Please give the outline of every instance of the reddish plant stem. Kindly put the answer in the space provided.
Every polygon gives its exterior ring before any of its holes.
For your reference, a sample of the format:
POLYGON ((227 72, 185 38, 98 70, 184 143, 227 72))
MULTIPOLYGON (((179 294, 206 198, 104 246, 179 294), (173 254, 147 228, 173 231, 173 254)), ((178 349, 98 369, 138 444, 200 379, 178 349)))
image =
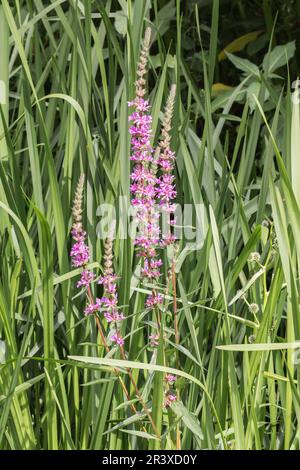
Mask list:
MULTIPOLYGON (((136 394, 140 401, 143 407, 145 412, 149 419, 154 431, 156 436, 160 438, 160 436, 154 423, 150 412, 147 406, 144 402, 137 386, 132 375, 131 370, 127 368, 128 375, 135 390, 136 394)), ((100 320, 95 313, 94 316, 97 328, 100 335, 101 340, 107 352, 107 353, 111 351, 106 340, 101 324, 100 320)), ((129 402, 130 400, 130 395, 122 379, 118 370, 114 368, 114 372, 117 377, 118 378, 126 397, 129 402)), ((93 296, 91 292, 90 286, 88 286, 87 291, 88 296, 91 303, 95 303, 94 302, 93 296)), ((126 358, 123 346, 120 346, 121 354, 124 361, 126 358)), ((139 413, 133 403, 131 403, 130 406, 134 413, 137 414, 139 413)), ((142 425, 142 431, 147 432, 145 427, 142 425)))

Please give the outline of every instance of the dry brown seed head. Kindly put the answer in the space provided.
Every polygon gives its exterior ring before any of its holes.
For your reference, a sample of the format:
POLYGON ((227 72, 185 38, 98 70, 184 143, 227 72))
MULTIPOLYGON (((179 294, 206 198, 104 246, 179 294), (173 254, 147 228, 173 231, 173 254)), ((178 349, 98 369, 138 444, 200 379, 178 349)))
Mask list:
POLYGON ((104 250, 105 248, 104 261, 104 274, 106 275, 113 274, 113 246, 112 239, 109 237, 108 236, 105 242, 105 245, 104 250))
POLYGON ((139 60, 137 70, 137 74, 138 78, 135 84, 136 86, 136 96, 139 98, 144 98, 145 94, 145 89, 146 81, 144 77, 147 72, 147 66, 151 37, 151 27, 146 27, 145 34, 142 46, 139 60))
POLYGON ((72 212, 74 224, 73 222, 73 228, 81 230, 82 216, 82 206, 83 194, 85 175, 82 173, 79 178, 76 189, 74 198, 72 212))

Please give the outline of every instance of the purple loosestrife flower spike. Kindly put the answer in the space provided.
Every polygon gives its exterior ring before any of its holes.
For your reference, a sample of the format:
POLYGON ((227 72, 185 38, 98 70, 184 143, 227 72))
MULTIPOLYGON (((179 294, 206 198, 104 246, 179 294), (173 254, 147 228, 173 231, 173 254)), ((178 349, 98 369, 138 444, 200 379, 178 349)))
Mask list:
POLYGON ((158 293, 153 293, 148 296, 146 300, 146 306, 152 308, 163 303, 164 297, 162 294, 158 293))
MULTIPOLYGON (((73 224, 71 232, 73 238, 75 242, 72 247, 70 254, 73 267, 85 267, 89 261, 90 257, 89 249, 85 241, 86 237, 86 233, 83 229, 82 224, 82 206, 84 182, 84 174, 81 174, 77 186, 75 193, 72 211, 73 219, 73 224)), ((82 271, 80 280, 77 283, 77 288, 83 287, 88 288, 90 284, 94 278, 94 274, 86 268, 82 271)), ((89 314, 89 311, 85 311, 85 314, 89 314)))
POLYGON ((158 225, 159 215, 155 209, 155 199, 157 190, 156 185, 157 181, 156 174, 156 159, 151 143, 152 134, 151 131, 152 117, 149 113, 150 108, 148 100, 145 99, 145 88, 146 84, 145 75, 147 71, 147 64, 149 51, 151 32, 150 28, 147 27, 138 65, 136 87, 136 95, 134 100, 128 103, 130 107, 135 107, 134 112, 128 117, 132 124, 130 128, 132 153, 131 158, 135 163, 131 176, 131 182, 132 205, 136 210, 136 217, 138 224, 138 233, 134 243, 137 248, 137 255, 142 258, 142 266, 141 273, 142 277, 150 280, 157 279, 160 275, 159 269, 162 263, 161 260, 154 259, 157 257, 156 249, 159 244, 160 236, 159 223, 158 225))
MULTIPOLYGON (((85 267, 89 261, 90 257, 89 249, 85 242, 86 237, 86 233, 83 229, 82 224, 82 206, 84 182, 84 174, 81 174, 77 186, 75 194, 72 212, 73 218, 73 224, 71 233, 75 242, 72 247, 70 254, 73 267, 82 267, 86 268, 82 271, 80 280, 77 283, 77 288, 84 287, 88 289, 94 278, 94 274, 85 267)), ((84 312, 85 316, 93 314, 101 308, 100 299, 96 299, 96 303, 91 303, 85 308, 84 312)))

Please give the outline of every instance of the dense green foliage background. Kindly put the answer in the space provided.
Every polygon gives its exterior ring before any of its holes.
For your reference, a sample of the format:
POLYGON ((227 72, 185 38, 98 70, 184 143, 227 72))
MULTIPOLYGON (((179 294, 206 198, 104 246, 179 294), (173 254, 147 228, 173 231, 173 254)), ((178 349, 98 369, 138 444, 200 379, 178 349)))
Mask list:
POLYGON ((0 449, 176 449, 175 431, 178 424, 182 449, 299 449, 300 390, 296 340, 300 338, 299 292, 300 224, 299 106, 296 79, 299 72, 299 41, 300 1, 276 1, 82 0, 32 0, 2 1, 0 9, 1 52, 0 57, 0 79, 9 99, 2 99, 0 131, 0 449), (72 197, 81 171, 86 174, 84 222, 93 261, 90 267, 100 274, 104 244, 97 237, 98 205, 105 202, 118 206, 119 195, 129 201, 129 146, 127 101, 133 97, 136 65, 145 26, 150 24, 153 32, 149 77, 149 95, 152 106, 154 141, 158 139, 163 108, 172 82, 178 84, 171 142, 177 156, 176 177, 179 203, 203 206, 203 235, 197 246, 189 247, 187 239, 181 239, 176 267, 181 347, 175 346, 171 302, 166 315, 167 337, 164 348, 169 367, 177 369, 180 403, 158 412, 152 391, 165 366, 155 371, 156 351, 147 347, 152 319, 144 308, 144 297, 151 287, 138 285, 134 272, 136 267, 132 239, 115 239, 115 269, 120 277, 119 298, 127 317, 124 328, 129 362, 116 363, 118 356, 104 358, 105 350, 98 344, 95 324, 83 315, 85 301, 75 288, 79 270, 72 270, 69 259, 72 197), (155 408, 156 419, 161 422, 161 440, 155 439, 145 415, 133 416, 113 373, 113 367, 120 366, 133 401, 136 397, 124 368, 130 367, 147 403, 155 408), (139 420, 147 427, 147 434, 141 433, 139 420))

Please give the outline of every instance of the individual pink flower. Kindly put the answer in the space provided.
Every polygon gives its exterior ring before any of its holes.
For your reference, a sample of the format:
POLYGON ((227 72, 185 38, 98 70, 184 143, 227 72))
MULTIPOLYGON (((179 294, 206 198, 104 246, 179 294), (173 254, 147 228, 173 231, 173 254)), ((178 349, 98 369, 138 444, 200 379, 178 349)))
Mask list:
POLYGON ((165 378, 166 382, 170 383, 168 384, 173 384, 176 380, 177 379, 175 375, 170 374, 166 374, 165 378))
POLYGON ((151 334, 150 336, 149 334, 150 346, 153 347, 157 347, 159 344, 159 334, 151 334))
POLYGON ((133 101, 128 101, 128 106, 130 107, 135 106, 138 111, 141 112, 149 111, 149 107, 150 109, 148 102, 141 98, 136 97, 133 101))
POLYGON ((128 102, 128 106, 134 108, 129 118, 131 125, 129 131, 131 138, 131 154, 130 158, 135 164, 130 177, 132 181, 130 188, 132 197, 131 203, 135 210, 135 215, 138 227, 138 232, 134 243, 137 249, 137 254, 142 260, 141 276, 149 280, 159 277, 159 268, 161 264, 154 265, 157 254, 156 250, 159 244, 160 236, 160 231, 158 221, 159 215, 155 209, 157 193, 157 178, 156 176, 157 158, 154 154, 154 150, 151 144, 152 134, 152 118, 150 114, 150 106, 148 100, 145 99, 145 82, 146 67, 148 59, 151 31, 147 28, 141 52, 137 73, 138 78, 136 82, 136 95, 134 99, 128 102))
POLYGON ((164 406, 167 407, 171 406, 173 402, 174 403, 177 399, 177 397, 174 393, 170 392, 172 393, 167 393, 165 399, 164 406))
POLYGON ((153 184, 156 182, 156 178, 151 171, 143 166, 144 165, 138 164, 140 165, 136 165, 133 171, 130 176, 133 181, 137 181, 146 180, 150 182, 150 180, 153 184))
POLYGON ((72 211, 73 217, 73 223, 71 232, 73 240, 76 240, 72 247, 70 253, 72 264, 75 267, 85 267, 85 269, 82 271, 80 280, 77 283, 77 287, 79 288, 83 286, 87 288, 94 279, 94 274, 86 268, 86 266, 89 261, 90 257, 89 249, 85 241, 86 237, 86 233, 83 229, 82 224, 82 205, 84 182, 84 175, 82 174, 79 179, 75 193, 72 211))
POLYGON ((120 333, 118 331, 112 335, 110 339, 112 339, 110 340, 120 346, 123 346, 124 344, 124 340, 120 333))
POLYGON ((115 311, 108 311, 104 312, 104 316, 106 319, 108 323, 115 322, 119 322, 125 319, 125 317, 123 313, 119 313, 114 310, 115 311))
POLYGON ((91 303, 85 308, 84 312, 86 316, 93 314, 97 311, 99 311, 101 307, 101 300, 98 298, 96 298, 96 302, 94 303, 95 304, 91 303))
POLYGON ((158 293, 154 293, 149 295, 146 300, 146 306, 149 307, 154 307, 163 303, 164 296, 162 294, 158 293))

